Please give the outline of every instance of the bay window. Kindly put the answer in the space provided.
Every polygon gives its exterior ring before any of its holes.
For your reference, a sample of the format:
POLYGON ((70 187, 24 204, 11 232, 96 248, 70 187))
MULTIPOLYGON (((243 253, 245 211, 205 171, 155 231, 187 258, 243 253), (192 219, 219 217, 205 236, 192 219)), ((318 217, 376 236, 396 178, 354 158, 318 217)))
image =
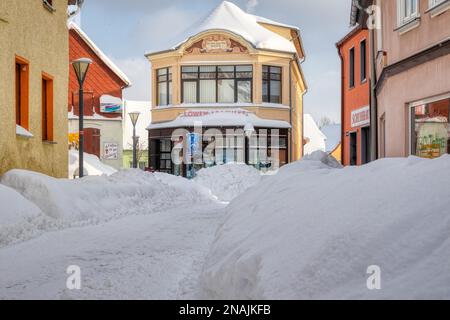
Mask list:
POLYGON ((158 91, 157 95, 158 103, 157 101, 158 106, 164 106, 172 104, 172 68, 163 68, 157 70, 157 91, 158 91))
POLYGON ((252 103, 252 97, 253 67, 245 65, 243 66, 182 66, 182 103, 252 103))
POLYGON ((398 25, 401 26, 405 25, 419 16, 419 0, 397 0, 398 21, 398 25))
POLYGON ((282 101, 281 96, 281 92, 282 86, 281 87, 282 67, 267 66, 263 66, 263 102, 270 103, 281 104, 282 101))

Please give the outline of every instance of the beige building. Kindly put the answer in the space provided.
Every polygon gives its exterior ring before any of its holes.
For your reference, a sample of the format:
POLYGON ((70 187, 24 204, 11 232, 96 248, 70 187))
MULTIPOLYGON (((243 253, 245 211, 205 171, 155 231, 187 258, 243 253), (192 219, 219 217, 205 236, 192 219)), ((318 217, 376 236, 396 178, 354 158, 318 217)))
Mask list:
MULTIPOLYGON (((190 176, 192 171, 209 164, 205 163, 194 168, 191 166, 179 167, 170 162, 170 152, 176 143, 172 135, 175 130, 182 128, 192 133, 195 123, 202 123, 204 131, 214 128, 224 132, 228 129, 251 129, 258 137, 264 131, 269 135, 275 132, 279 135, 279 159, 281 165, 300 159, 303 153, 303 96, 307 90, 300 63, 304 60, 304 53, 298 28, 273 21, 246 13, 232 3, 225 1, 216 8, 207 19, 193 26, 177 45, 167 50, 146 54, 152 66, 152 122, 149 127, 150 165, 155 170, 190 176)), ((216 163, 237 161, 236 155, 226 156, 222 159, 218 159, 216 154, 216 163)), ((262 159, 257 159, 254 165, 260 169, 264 165, 262 159)), ((202 140, 200 148, 206 142, 202 140)), ((249 158, 247 146, 246 158, 249 158)))
POLYGON ((2 130, 0 137, 0 175, 13 168, 32 170, 56 177, 67 177, 68 164, 67 143, 67 102, 69 71, 69 55, 67 22, 68 0, 38 1, 11 1, 1 0, 0 5, 0 40, 1 44, 0 57, 0 126, 2 130))

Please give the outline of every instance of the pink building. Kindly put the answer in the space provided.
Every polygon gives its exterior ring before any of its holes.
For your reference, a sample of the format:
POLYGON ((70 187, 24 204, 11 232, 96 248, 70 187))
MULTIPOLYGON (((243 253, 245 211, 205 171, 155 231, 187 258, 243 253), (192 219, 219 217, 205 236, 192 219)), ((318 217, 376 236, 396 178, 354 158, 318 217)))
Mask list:
POLYGON ((373 1, 381 10, 381 29, 372 31, 376 69, 375 95, 377 99, 378 157, 402 157, 412 155, 430 158, 434 158, 446 153, 450 153, 450 30, 450 0, 397 0, 381 1, 373 1))

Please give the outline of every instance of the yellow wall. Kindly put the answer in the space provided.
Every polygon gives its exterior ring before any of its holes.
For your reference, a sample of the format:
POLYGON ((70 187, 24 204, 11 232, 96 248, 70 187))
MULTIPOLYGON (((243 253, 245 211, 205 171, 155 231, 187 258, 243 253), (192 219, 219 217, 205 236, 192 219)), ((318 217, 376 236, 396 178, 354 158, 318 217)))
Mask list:
POLYGON ((293 142, 292 161, 302 158, 303 142, 303 96, 306 90, 301 72, 292 54, 257 50, 240 37, 224 32, 213 31, 198 35, 177 50, 148 56, 152 66, 152 122, 156 123, 170 121, 175 119, 186 110, 197 108, 192 106, 186 107, 181 104, 181 65, 220 65, 249 64, 253 65, 254 80, 253 85, 253 106, 243 108, 254 113, 261 118, 266 119, 281 120, 293 123, 291 138, 293 142), (228 37, 247 47, 249 53, 204 53, 200 54, 186 53, 184 49, 189 48, 191 44, 211 34, 228 37), (270 106, 262 103, 262 65, 282 66, 282 104, 276 107, 270 106), (172 67, 173 83, 173 105, 169 107, 157 108, 157 87, 156 74, 157 70, 166 67, 172 67), (292 114, 290 109, 291 97, 292 93, 292 114))
POLYGON ((67 0, 53 0, 55 12, 51 12, 45 8, 41 0, 16 0, 12 1, 0 0, 0 107, 0 175, 11 169, 16 168, 38 171, 56 177, 67 177, 68 164, 67 145, 67 104, 69 63, 68 58, 68 33, 66 25, 67 17, 67 0), (26 58, 30 62, 29 77, 29 131, 35 136, 29 139, 16 136, 15 95, 15 55, 26 58), (54 144, 42 142, 41 112, 42 104, 41 99, 42 72, 52 75, 54 79, 54 144))

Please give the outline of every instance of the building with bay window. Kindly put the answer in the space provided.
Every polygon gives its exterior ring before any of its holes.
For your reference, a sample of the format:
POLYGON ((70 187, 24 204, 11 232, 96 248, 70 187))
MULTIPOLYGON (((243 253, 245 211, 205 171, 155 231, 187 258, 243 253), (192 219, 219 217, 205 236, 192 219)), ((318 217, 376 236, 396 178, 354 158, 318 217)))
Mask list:
POLYGON ((245 162, 261 169, 273 168, 276 161, 280 165, 300 159, 303 153, 303 97, 306 87, 301 65, 305 57, 298 28, 246 13, 234 4, 224 1, 206 19, 190 28, 177 45, 171 48, 146 55, 152 66, 152 122, 148 125, 150 166, 155 170, 192 177, 197 169, 210 165, 232 162, 245 162), (173 154, 177 147, 182 148, 181 154, 184 160, 188 156, 200 155, 203 161, 185 162, 181 164, 174 163, 173 154), (214 145, 214 151, 208 154, 208 147, 214 145), (216 136, 223 133, 223 139, 216 136))

